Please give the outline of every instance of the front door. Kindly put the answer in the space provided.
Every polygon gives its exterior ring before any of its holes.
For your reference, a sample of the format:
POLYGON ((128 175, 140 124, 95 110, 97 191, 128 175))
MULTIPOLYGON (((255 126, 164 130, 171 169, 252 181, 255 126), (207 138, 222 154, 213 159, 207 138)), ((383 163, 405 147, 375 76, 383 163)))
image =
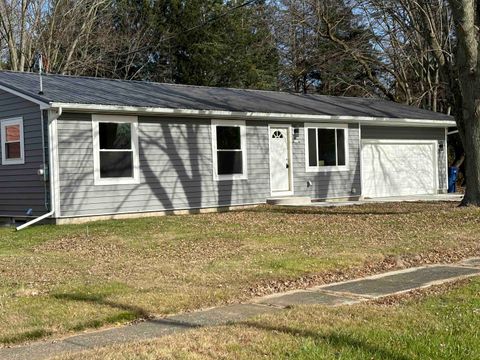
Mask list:
POLYGON ((271 189, 272 195, 288 195, 291 191, 291 170, 290 147, 290 126, 272 126, 270 129, 270 167, 271 189))

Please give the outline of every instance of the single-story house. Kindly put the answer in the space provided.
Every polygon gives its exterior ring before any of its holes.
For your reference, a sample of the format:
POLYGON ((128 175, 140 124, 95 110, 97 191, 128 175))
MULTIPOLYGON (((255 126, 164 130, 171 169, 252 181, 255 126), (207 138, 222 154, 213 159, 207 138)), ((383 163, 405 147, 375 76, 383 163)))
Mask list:
POLYGON ((0 218, 53 218, 59 223, 77 221, 86 217, 97 218, 168 212, 174 210, 190 210, 260 204, 273 197, 297 196, 315 199, 377 197, 444 193, 447 188, 447 128, 455 125, 453 117, 379 99, 303 95, 279 92, 205 87, 44 74, 41 82, 39 74, 1 71, 0 76, 1 163, 0 168, 0 218))

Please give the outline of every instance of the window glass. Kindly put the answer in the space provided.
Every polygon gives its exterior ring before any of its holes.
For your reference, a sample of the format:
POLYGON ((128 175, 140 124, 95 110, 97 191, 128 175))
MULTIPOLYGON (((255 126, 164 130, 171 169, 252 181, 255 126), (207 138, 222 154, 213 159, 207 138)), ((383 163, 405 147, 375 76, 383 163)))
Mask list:
POLYGON ((9 142, 20 142, 20 126, 18 125, 9 125, 11 126, 6 126, 6 131, 5 129, 6 137, 6 141, 9 142))
POLYGON ((125 152, 121 151, 119 152, 101 151, 100 154, 100 178, 114 178, 129 177, 133 177, 133 152, 125 152))
POLYGON ((335 129, 318 129, 318 166, 336 166, 336 159, 335 136, 335 129))
POLYGON ((239 174, 243 174, 243 160, 241 151, 217 151, 218 159, 217 157, 218 167, 218 175, 239 174))
POLYGON ((100 122, 99 127, 100 163, 100 178, 130 178, 134 176, 132 143, 131 136, 131 123, 116 123, 100 122))
POLYGON ((309 166, 317 166, 317 150, 316 145, 316 129, 308 129, 308 139, 309 159, 309 166))
POLYGON ((21 159, 20 129, 20 125, 10 125, 5 127, 5 135, 6 139, 5 146, 5 159, 21 159))
POLYGON ((241 136, 240 127, 224 126, 217 126, 216 128, 217 146, 217 150, 241 149, 241 136))
POLYGON ((236 179, 243 178, 243 175, 246 175, 246 168, 245 159, 246 155, 244 147, 245 147, 245 139, 241 138, 244 136, 245 130, 243 123, 239 124, 231 125, 227 122, 224 123, 214 124, 213 130, 214 132, 213 136, 216 138, 214 145, 214 152, 216 159, 215 178, 218 180, 227 179, 236 179))
POLYGON ((342 128, 308 128, 306 141, 308 142, 308 167, 323 167, 346 166, 347 159, 346 148, 346 130, 342 128))
POLYGON ((131 123, 99 123, 100 149, 131 149, 131 123))
POLYGON ((345 143, 345 130, 341 129, 337 129, 337 148, 338 166, 345 166, 346 164, 345 143))
POLYGON ((1 124, 1 148, 0 148, 2 155, 2 164, 19 164, 23 162, 23 144, 22 123, 22 119, 6 120, 5 123, 1 124))
POLYGON ((5 149, 6 159, 21 159, 21 147, 20 142, 15 142, 17 143, 6 143, 5 145, 5 149))

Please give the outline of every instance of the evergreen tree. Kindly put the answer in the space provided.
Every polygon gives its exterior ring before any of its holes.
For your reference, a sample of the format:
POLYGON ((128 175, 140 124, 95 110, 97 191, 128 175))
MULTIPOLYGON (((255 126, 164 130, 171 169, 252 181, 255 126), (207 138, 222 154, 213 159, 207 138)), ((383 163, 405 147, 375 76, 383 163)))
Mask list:
POLYGON ((168 59, 173 69, 172 74, 172 81, 185 84, 271 89, 277 88, 278 57, 274 41, 268 26, 263 4, 232 9, 240 4, 238 1, 225 2, 221 0, 189 0, 187 1, 171 1, 169 12, 163 11, 162 16, 167 16, 159 23, 169 24, 171 34, 167 46, 169 54, 168 59))

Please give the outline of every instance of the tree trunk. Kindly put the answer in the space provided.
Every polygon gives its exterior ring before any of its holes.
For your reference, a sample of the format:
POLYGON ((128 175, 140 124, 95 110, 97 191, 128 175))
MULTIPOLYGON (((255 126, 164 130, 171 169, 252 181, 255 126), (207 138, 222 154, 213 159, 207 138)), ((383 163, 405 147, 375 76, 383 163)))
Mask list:
POLYGON ((465 176, 466 184, 465 195, 461 205, 464 206, 480 206, 480 105, 480 101, 475 101, 477 105, 475 113, 471 114, 469 118, 464 118, 465 128, 463 135, 460 130, 460 134, 465 151, 465 176))
POLYGON ((457 99, 461 97, 461 101, 456 102, 457 107, 461 105, 461 109, 457 109, 457 125, 464 148, 466 156, 465 174, 466 180, 466 190, 462 206, 480 206, 480 62, 478 28, 478 18, 476 12, 479 2, 472 0, 450 0, 457 38, 457 48, 455 56, 455 63, 458 75, 459 88, 455 90, 457 99))

